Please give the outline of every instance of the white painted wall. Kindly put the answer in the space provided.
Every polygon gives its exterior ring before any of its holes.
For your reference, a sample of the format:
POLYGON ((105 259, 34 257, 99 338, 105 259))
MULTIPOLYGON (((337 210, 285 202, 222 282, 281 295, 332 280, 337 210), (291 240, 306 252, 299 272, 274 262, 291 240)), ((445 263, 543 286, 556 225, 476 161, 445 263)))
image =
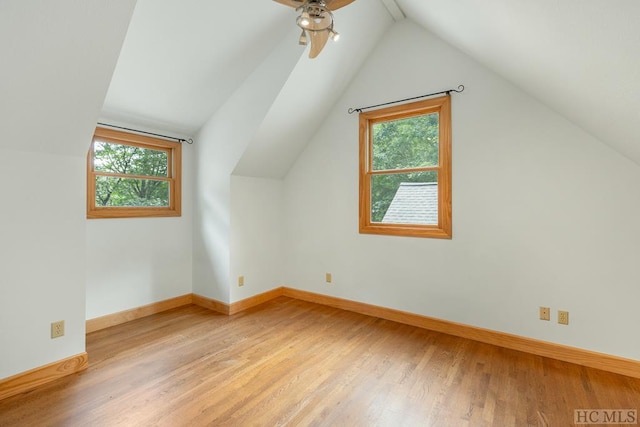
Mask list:
POLYGON ((0 379, 81 353, 85 348, 85 181, 86 149, 107 90, 135 3, 131 0, 112 2, 100 0, 62 0, 54 2, 43 0, 3 0, 0 4, 0 49, 3 65, 0 70, 0 179, 3 184, 0 217, 0 379), (50 339, 50 322, 65 320, 65 337, 50 339))
POLYGON ((193 178, 193 146, 185 143, 182 148, 182 216, 167 218, 145 218, 99 219, 86 220, 87 228, 86 251, 87 255, 86 318, 91 319, 187 294, 192 293, 192 257, 193 178))
POLYGON ((84 291, 85 233, 83 211, 84 171, 82 158, 68 156, 0 149, 0 179, 4 182, 0 220, 0 346, 0 379, 8 376, 83 352, 85 347, 84 291), (65 320, 65 336, 52 340, 50 336, 50 322, 65 320))
POLYGON ((283 196, 283 180, 231 176, 231 232, 230 236, 231 264, 231 279, 230 301, 238 301, 283 285, 283 248, 282 244, 283 196), (240 275, 244 276, 244 286, 239 288, 237 279, 240 275))
MULTIPOLYGON (((196 179, 194 235, 193 293, 228 303, 232 301, 230 287, 238 282, 231 270, 232 255, 231 250, 231 175, 240 158, 264 119, 303 51, 290 43, 290 39, 294 34, 290 33, 214 115, 201 129, 196 139, 196 179)), ((242 254, 249 250, 238 246, 240 241, 236 241, 235 250, 242 254)))
POLYGON ((636 261, 640 248, 640 168, 627 159, 509 83, 409 21, 393 25, 285 179, 285 282, 288 286, 544 340, 640 360, 640 343, 637 339, 640 264, 636 261), (364 235, 358 233, 358 116, 347 114, 346 109, 457 87, 458 83, 467 86, 463 94, 453 94, 453 240, 445 240, 364 235), (555 322, 557 309, 569 310, 571 325, 562 327, 555 322), (552 323, 537 320, 540 305, 552 307, 552 323), (324 272, 333 272, 334 285, 324 284, 324 272))

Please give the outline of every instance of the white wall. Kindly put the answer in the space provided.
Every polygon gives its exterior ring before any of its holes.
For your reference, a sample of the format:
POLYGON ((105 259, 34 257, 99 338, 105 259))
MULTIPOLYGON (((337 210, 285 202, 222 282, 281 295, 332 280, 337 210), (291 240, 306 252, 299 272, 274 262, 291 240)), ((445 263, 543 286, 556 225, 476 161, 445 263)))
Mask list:
POLYGON ((283 248, 282 244, 283 196, 283 180, 231 176, 231 232, 230 236, 231 262, 231 279, 230 301, 237 301, 282 286, 283 282, 283 248), (239 288, 237 279, 240 275, 244 276, 244 286, 239 288))
POLYGON ((193 175, 193 146, 184 143, 182 149, 182 217, 155 218, 94 219, 86 220, 87 226, 86 251, 87 255, 86 318, 90 319, 191 293, 192 289, 192 259, 193 175))
MULTIPOLYGON (((302 53, 298 46, 291 44, 289 34, 265 60, 201 129, 196 139, 196 176, 194 234, 193 293, 228 303, 232 301, 231 286, 237 286, 236 272, 231 270, 232 257, 236 254, 231 252, 231 179, 232 173, 243 153, 262 123, 279 92, 302 53)), ((242 258, 248 249, 240 247, 241 242, 237 239, 234 246, 242 258)))
POLYGON ((640 298, 638 254, 640 250, 640 168, 534 99, 409 21, 394 24, 285 179, 285 282, 288 286, 525 336, 640 360, 640 342, 636 338, 640 315, 636 304, 640 298), (365 235, 358 234, 358 116, 346 114, 347 107, 357 107, 452 88, 465 84, 464 94, 453 94, 453 240, 445 240, 365 235), (552 307, 552 323, 537 320, 540 305, 552 307), (570 326, 555 323, 557 309, 570 311, 570 326), (333 272, 334 285, 324 284, 324 272, 333 272))
POLYGON ((0 378, 84 352, 84 290, 85 234, 83 213, 84 171, 82 159, 68 156, 0 149, 0 180, 4 181, 0 219, 0 323, 2 331, 0 335, 0 378), (54 340, 50 339, 50 322, 65 320, 65 336, 54 340))
POLYGON ((0 217, 0 379, 81 353, 85 348, 85 176, 86 152, 126 31, 136 1, 70 0, 3 0, 0 4, 0 49, 3 65, 0 69, 0 180, 3 184, 0 217), (50 322, 65 320, 65 336, 52 340, 50 336, 50 322))

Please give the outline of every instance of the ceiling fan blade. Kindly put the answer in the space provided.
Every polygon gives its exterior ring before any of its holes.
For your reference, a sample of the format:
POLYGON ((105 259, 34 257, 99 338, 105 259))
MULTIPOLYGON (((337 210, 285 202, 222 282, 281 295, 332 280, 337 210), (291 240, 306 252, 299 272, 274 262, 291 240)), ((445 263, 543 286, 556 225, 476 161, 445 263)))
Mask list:
POLYGON ((279 3, 293 8, 297 8, 303 5, 305 1, 303 0, 274 0, 274 1, 279 3))
POLYGON ((356 0, 325 0, 325 1, 327 8, 333 11, 348 5, 354 1, 356 0))
POLYGON ((309 58, 313 58, 317 57, 322 50, 326 44, 329 38, 329 31, 308 31, 309 36, 310 40, 310 46, 309 58))

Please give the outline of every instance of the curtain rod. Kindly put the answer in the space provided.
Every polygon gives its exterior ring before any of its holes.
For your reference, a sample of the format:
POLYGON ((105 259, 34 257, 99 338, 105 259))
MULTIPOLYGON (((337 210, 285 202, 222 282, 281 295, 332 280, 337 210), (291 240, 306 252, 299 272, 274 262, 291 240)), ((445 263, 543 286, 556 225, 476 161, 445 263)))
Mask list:
POLYGON ((174 137, 155 133, 140 130, 119 126, 99 122, 96 124, 109 127, 114 128, 130 131, 164 138, 174 140, 181 143, 185 142, 189 144, 193 144, 193 139, 191 138, 187 139, 174 137))
POLYGON ((364 110, 382 106, 384 106, 404 102, 422 98, 443 94, 447 94, 448 95, 452 92, 460 93, 463 92, 465 88, 464 85, 459 85, 457 89, 451 89, 424 95, 413 97, 395 101, 388 102, 370 106, 357 108, 349 108, 347 113, 351 114, 355 112, 361 112, 364 110))

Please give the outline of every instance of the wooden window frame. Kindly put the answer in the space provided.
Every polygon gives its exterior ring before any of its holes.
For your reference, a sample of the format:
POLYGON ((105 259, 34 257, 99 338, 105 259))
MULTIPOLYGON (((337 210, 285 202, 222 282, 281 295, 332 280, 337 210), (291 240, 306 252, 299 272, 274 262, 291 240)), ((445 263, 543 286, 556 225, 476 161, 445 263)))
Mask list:
POLYGON ((359 227, 360 233, 386 235, 451 239, 452 235, 451 156, 452 148, 451 139, 451 106, 450 95, 366 112, 359 114, 359 227), (371 184, 372 176, 389 171, 373 171, 373 149, 372 126, 377 123, 413 117, 437 112, 439 116, 439 164, 433 167, 406 169, 395 169, 390 171, 405 172, 438 171, 438 225, 380 223, 371 221, 371 184))
MULTIPOLYGON (((172 217, 181 216, 181 144, 157 138, 103 128, 96 128, 87 157, 87 219, 112 218, 157 217, 172 217), (152 177, 169 183, 169 206, 165 207, 114 207, 96 206, 95 199, 95 184, 97 176, 101 175, 118 176, 111 174, 103 174, 94 170, 94 144, 96 139, 121 145, 135 146, 143 148, 168 152, 168 164, 167 177, 152 177)), ((121 175, 124 177, 149 179, 149 177, 139 177, 135 175, 121 175)))

